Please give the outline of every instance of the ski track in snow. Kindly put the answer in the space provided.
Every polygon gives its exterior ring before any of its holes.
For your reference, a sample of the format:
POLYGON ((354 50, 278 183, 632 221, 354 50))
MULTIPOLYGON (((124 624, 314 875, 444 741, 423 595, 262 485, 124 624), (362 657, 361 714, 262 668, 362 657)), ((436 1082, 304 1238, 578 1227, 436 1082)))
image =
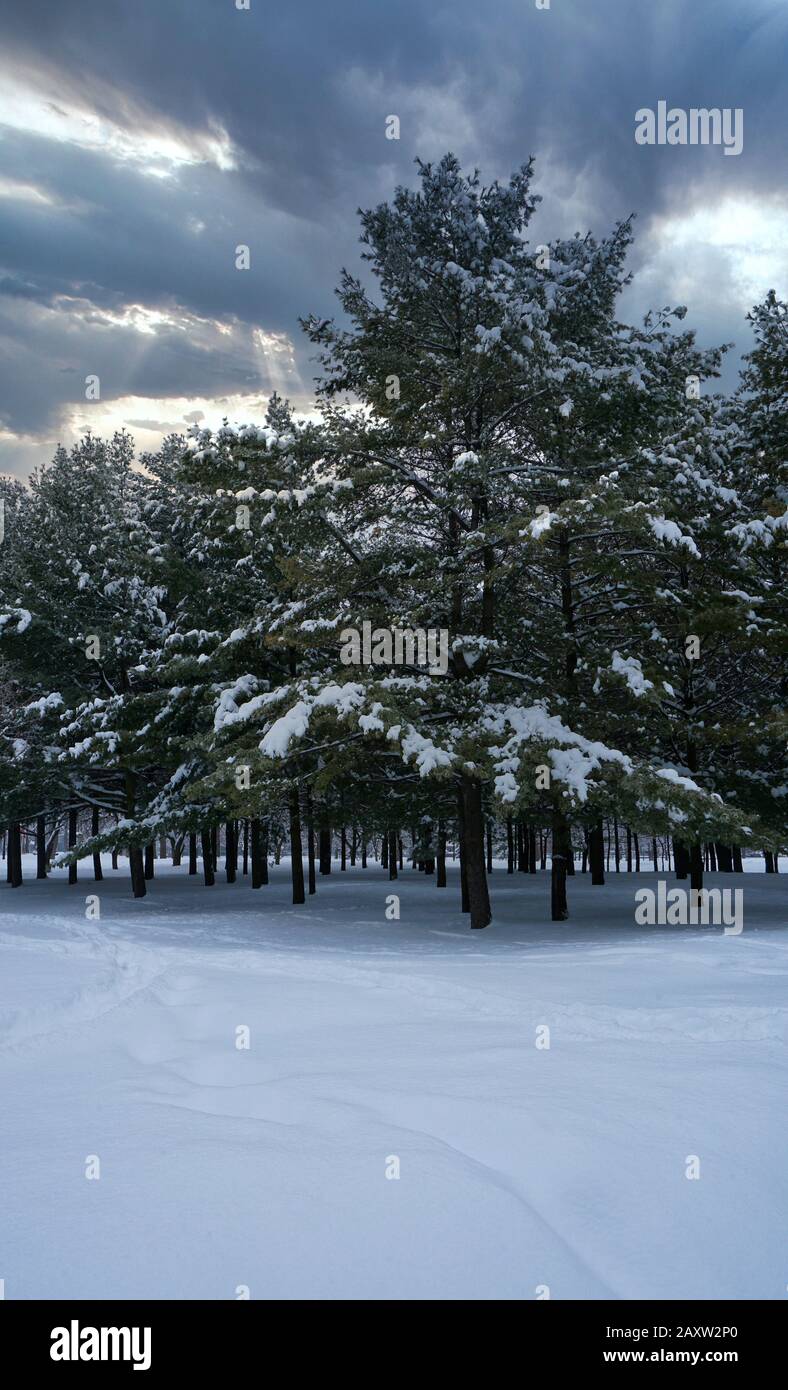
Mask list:
POLYGON ((775 1161, 786 1123, 777 1108, 784 1093, 788 963, 784 879, 746 876, 745 932, 735 939, 707 929, 634 929, 632 895, 651 875, 624 877, 594 891, 579 877, 569 885, 577 918, 556 926, 545 921, 547 880, 492 875, 497 923, 482 935, 465 929, 452 883, 444 894, 416 874, 390 883, 378 869, 335 875, 304 908, 290 907, 285 865, 259 893, 242 883, 206 890, 182 871, 160 870, 143 903, 133 903, 120 873, 70 889, 58 874, 0 898, 0 1062, 10 1145, 0 1165, 0 1193, 6 1213, 0 1255, 8 1297, 229 1297, 242 1281, 259 1297, 467 1297, 531 1298, 543 1282, 555 1297, 783 1297, 786 1280, 779 1217, 788 1202, 788 1186, 775 1161), (83 1176, 86 1154, 102 1154, 103 1176, 95 1186, 83 1176), (102 920, 85 920, 85 893, 101 896, 102 920), (387 893, 401 896, 402 921, 383 918, 387 893), (686 1181, 685 1158, 701 1156, 701 1182, 686 1181), (239 1023, 252 1029, 249 1050, 234 1046, 239 1023), (390 1155, 401 1159, 401 1180, 385 1180, 390 1155), (549 1025, 550 1049, 536 1049, 535 1029, 549 1025), (112 1263, 119 1240, 129 1263, 121 1275, 112 1263), (194 1216, 208 1203, 210 1231, 194 1216))

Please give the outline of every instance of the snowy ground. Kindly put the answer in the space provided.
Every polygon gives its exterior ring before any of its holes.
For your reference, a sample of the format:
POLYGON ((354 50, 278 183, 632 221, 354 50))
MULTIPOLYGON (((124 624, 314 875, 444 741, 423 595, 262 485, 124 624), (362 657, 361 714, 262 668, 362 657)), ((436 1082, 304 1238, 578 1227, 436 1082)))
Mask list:
MULTIPOLYGON (((606 888, 592 889, 586 876, 570 880, 571 923, 549 924, 547 876, 492 874, 496 925, 472 934, 458 912, 456 879, 445 892, 407 869, 395 885, 377 868, 333 874, 304 908, 291 908, 286 865, 257 893, 244 883, 213 888, 159 864, 147 899, 134 903, 124 867, 100 884, 101 921, 85 919, 85 896, 95 890, 83 864, 80 885, 68 888, 60 873, 16 891, 0 884, 0 1274, 7 1298, 233 1298, 244 1284, 253 1298, 531 1298, 546 1284, 552 1298, 783 1298, 788 1284, 785 1226, 788 1180, 784 1166, 788 950, 785 876, 746 875, 744 934, 727 937, 715 928, 640 928, 633 925, 633 890, 656 876, 612 876, 606 888), (388 893, 401 895, 401 921, 384 919, 388 893), (699 1180, 684 1176, 690 1154, 700 1159, 699 1180), (251 1029, 249 1049, 235 1047, 240 1024, 251 1029), (100 1159, 100 1179, 84 1176, 91 1154, 100 1159), (535 1046, 542 1026, 550 1027, 550 1049, 535 1046)), ((709 883, 741 887, 741 876, 720 876, 709 883)))

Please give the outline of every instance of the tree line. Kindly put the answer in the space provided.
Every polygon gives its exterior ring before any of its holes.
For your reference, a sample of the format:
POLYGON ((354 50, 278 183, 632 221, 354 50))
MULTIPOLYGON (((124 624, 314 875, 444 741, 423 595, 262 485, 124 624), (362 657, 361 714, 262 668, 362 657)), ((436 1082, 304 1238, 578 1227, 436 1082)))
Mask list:
POLYGON ((489 873, 494 851, 513 873, 550 862, 551 917, 563 921, 575 859, 602 883, 608 850, 634 861, 643 840, 669 845, 675 872, 699 889, 705 868, 740 869, 742 852, 763 851, 771 868, 786 837, 785 556, 788 521, 788 325, 785 306, 772 291, 748 315, 753 342, 733 393, 715 391, 725 348, 700 349, 680 307, 664 307, 629 326, 617 314, 634 227, 630 218, 601 239, 586 234, 534 245, 526 236, 537 205, 530 166, 487 186, 450 156, 418 168, 418 186, 361 215, 362 269, 340 276, 338 318, 302 320, 318 361, 314 409, 304 416, 274 394, 260 423, 176 433, 137 460, 130 435, 86 436, 23 484, 0 479, 0 821, 7 826, 9 882, 21 882, 21 838, 35 826, 39 871, 45 873, 55 827, 66 826, 65 862, 128 853, 133 893, 145 893, 156 840, 164 836, 212 881, 222 832, 228 876, 244 854, 256 887, 277 842, 291 851, 294 901, 303 901, 335 839, 342 857, 376 851, 396 873, 402 853, 444 882, 447 846, 457 846, 463 907, 475 928, 490 923, 489 873), (347 662, 348 635, 364 631, 405 659, 347 662), (411 634, 442 633, 448 655, 443 671, 423 663, 411 634))

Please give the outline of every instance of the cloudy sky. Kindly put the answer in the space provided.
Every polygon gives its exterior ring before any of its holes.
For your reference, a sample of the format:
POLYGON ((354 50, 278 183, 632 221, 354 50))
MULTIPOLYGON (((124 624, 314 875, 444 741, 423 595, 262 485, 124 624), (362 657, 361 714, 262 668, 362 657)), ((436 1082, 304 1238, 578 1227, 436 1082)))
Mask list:
POLYGON ((309 312, 331 315, 339 268, 358 265, 356 209, 386 199, 397 183, 414 182, 414 156, 433 160, 449 149, 489 179, 505 176, 533 153, 542 205, 532 226, 534 242, 589 228, 599 235, 634 210, 639 216, 626 314, 637 317, 650 305, 685 303, 702 342, 749 343, 744 313, 771 286, 788 296, 787 0, 549 0, 399 0, 248 0, 248 10, 224 0, 0 0, 0 470, 22 475, 88 426, 101 433, 125 423, 143 449, 192 420, 255 419, 274 386, 307 409, 315 368, 296 321, 309 312), (664 100, 674 107, 742 108, 745 146, 737 157, 718 147, 645 147, 635 143, 635 112, 664 100), (235 247, 243 242, 252 250, 249 272, 235 269, 235 247), (100 376, 101 401, 85 400, 85 377, 100 376), (400 140, 386 139, 386 118, 400 118, 400 140))

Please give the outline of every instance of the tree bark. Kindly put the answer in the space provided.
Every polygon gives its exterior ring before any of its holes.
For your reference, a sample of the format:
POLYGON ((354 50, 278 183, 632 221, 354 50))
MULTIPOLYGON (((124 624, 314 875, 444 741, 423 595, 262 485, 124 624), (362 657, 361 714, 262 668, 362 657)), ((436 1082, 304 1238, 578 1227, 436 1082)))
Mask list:
POLYGON ((7 845, 7 879, 12 887, 18 887, 23 885, 22 855, 21 842, 21 827, 20 822, 16 821, 9 825, 7 845))
POLYGON ((322 826, 319 833, 319 871, 321 875, 326 875, 331 873, 331 831, 330 827, 322 826))
POLYGON ((690 865, 690 855, 686 845, 682 841, 673 837, 673 850, 675 869, 675 875, 677 880, 683 880, 687 878, 690 865))
POLYGON ((446 830, 442 823, 439 822, 437 840, 437 865, 436 886, 444 889, 447 885, 446 862, 446 830))
POLYGON ((604 885, 605 881, 604 846, 604 834, 603 823, 600 819, 589 829, 589 857, 591 872, 591 880, 592 886, 604 885))
POLYGON ((261 856, 261 823, 259 818, 252 818, 251 823, 251 885, 253 889, 257 889, 262 885, 261 856))
POLYGON ((742 860, 741 847, 735 844, 732 848, 732 855, 733 871, 737 873, 743 872, 743 864, 742 860))
MULTIPOLYGON (((133 896, 135 899, 144 897, 147 891, 145 881, 143 857, 141 847, 129 845, 129 865, 133 896)), ((127 819, 134 820, 136 804, 136 774, 126 770, 124 777, 127 819)))
POLYGON ((210 829, 205 829, 201 831, 201 845, 203 864, 204 886, 214 886, 215 881, 214 866, 214 856, 213 837, 210 829))
POLYGON ((260 863, 261 883, 264 887, 269 884, 269 866, 268 862, 269 856, 270 823, 268 817, 262 821, 261 832, 261 852, 260 863))
POLYGON ((37 869, 36 876, 38 880, 46 879, 47 875, 47 865, 45 816, 38 816, 36 824, 36 841, 37 869))
POLYGON ((396 830, 391 830, 388 834, 388 858, 389 880, 395 880, 398 876, 397 836, 396 830))
POLYGON ((460 866, 461 912, 465 914, 470 912, 470 903, 468 883, 465 830, 465 814, 463 792, 459 785, 457 791, 458 813, 458 842, 460 866))
POLYGON ((189 865, 188 870, 189 875, 196 875, 197 871, 197 838, 196 833, 190 832, 188 838, 189 865))
POLYGON ((311 789, 307 786, 305 795, 306 799, 306 828, 307 850, 308 880, 308 892, 310 896, 316 894, 316 866, 313 803, 311 789))
POLYGON ((147 891, 145 878, 143 852, 140 846, 129 846, 129 864, 133 898, 141 898, 145 896, 147 891))
POLYGON ((696 842, 690 846, 690 885, 692 890, 699 891, 703 888, 703 860, 702 847, 700 843, 696 842))
POLYGON ((146 881, 154 879, 155 865, 155 847, 153 842, 149 842, 145 847, 144 854, 144 873, 146 881))
MULTIPOLYGON (((68 828, 68 848, 72 849, 76 846, 77 840, 77 821, 78 813, 76 808, 69 809, 68 828)), ((78 880, 78 872, 77 861, 75 860, 69 864, 68 873, 68 880, 69 884, 75 884, 78 880)))
POLYGON ((293 788, 290 797, 290 835, 291 857, 292 899, 293 904, 305 904, 305 895, 302 840, 299 797, 298 788, 293 788))
MULTIPOLYGON (((100 852, 94 851, 92 856, 93 860, 93 871, 94 881, 103 881, 103 876, 100 852)), ((94 838, 99 835, 99 811, 97 807, 92 808, 91 833, 94 838)))
POLYGON ((733 871, 733 859, 731 846, 720 843, 716 843, 716 854, 718 870, 727 873, 733 871))
POLYGON ((484 844, 484 824, 481 783, 463 774, 461 788, 463 802, 466 873, 471 929, 481 929, 488 926, 492 918, 485 867, 484 844))
POLYGON ((555 813, 553 818, 552 835, 551 882, 551 921, 563 921, 568 919, 568 908, 566 890, 567 862, 570 851, 570 830, 566 819, 559 813, 555 813))
POLYGON ((225 867, 227 883, 235 883, 237 874, 237 853, 236 830, 235 822, 231 820, 225 823, 225 867))

